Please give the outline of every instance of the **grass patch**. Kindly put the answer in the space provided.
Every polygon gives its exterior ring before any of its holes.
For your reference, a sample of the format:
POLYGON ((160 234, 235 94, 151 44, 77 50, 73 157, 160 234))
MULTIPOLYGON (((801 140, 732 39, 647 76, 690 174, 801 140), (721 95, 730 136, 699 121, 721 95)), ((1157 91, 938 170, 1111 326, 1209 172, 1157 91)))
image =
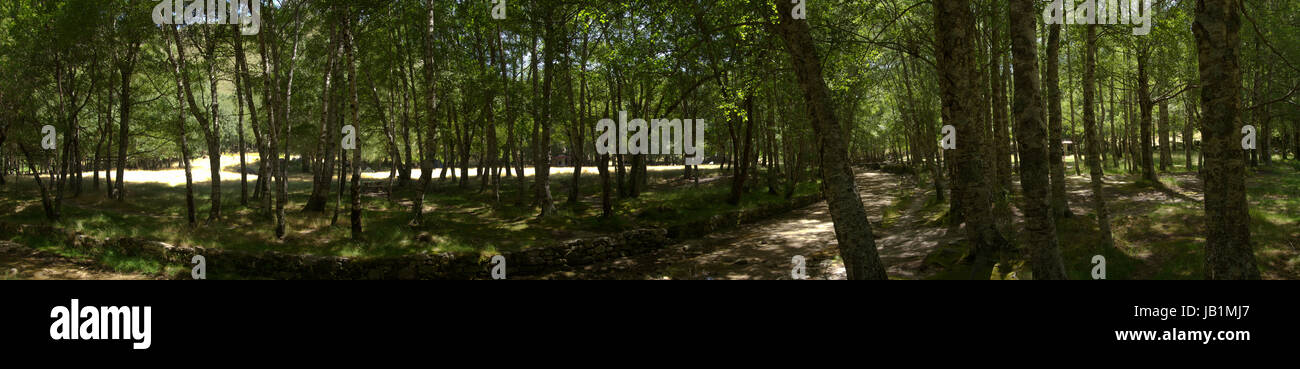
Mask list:
MULTIPOLYGON (((156 240, 176 245, 209 247, 256 252, 265 251, 341 256, 389 256, 419 253, 472 252, 487 254, 520 250, 572 238, 609 233, 644 226, 669 227, 705 219, 724 212, 754 208, 785 202, 784 196, 768 194, 764 185, 743 196, 739 205, 726 204, 731 182, 717 168, 704 168, 699 183, 682 180, 683 170, 648 170, 647 186, 637 198, 615 199, 613 217, 601 217, 599 175, 583 174, 577 184, 580 195, 571 199, 572 174, 551 175, 551 191, 559 214, 538 220, 539 207, 530 204, 532 187, 521 188, 517 179, 502 177, 498 198, 475 177, 463 182, 453 179, 439 180, 436 173, 432 191, 425 196, 424 226, 411 226, 411 203, 419 193, 412 188, 398 189, 390 196, 370 193, 362 197, 363 238, 352 241, 346 197, 336 225, 332 221, 336 193, 331 195, 325 213, 301 212, 312 190, 310 174, 290 174, 286 212, 286 236, 282 239, 275 238, 273 216, 257 209, 259 202, 251 199, 249 207, 239 205, 240 189, 238 179, 222 181, 222 220, 206 223, 210 205, 210 184, 197 182, 194 187, 197 226, 190 227, 185 220, 185 187, 157 183, 127 183, 128 199, 124 202, 106 198, 101 191, 93 191, 88 178, 82 196, 65 199, 61 219, 54 226, 100 238, 133 237, 156 240)), ((18 177, 0 190, 0 221, 17 224, 42 224, 47 223, 36 186, 29 177, 18 177)), ((101 255, 98 259, 116 270, 149 273, 168 272, 168 267, 118 255, 101 255)), ((26 239, 18 242, 60 253, 73 253, 58 240, 26 239)), ((807 181, 796 186, 796 197, 816 193, 820 185, 807 181)))

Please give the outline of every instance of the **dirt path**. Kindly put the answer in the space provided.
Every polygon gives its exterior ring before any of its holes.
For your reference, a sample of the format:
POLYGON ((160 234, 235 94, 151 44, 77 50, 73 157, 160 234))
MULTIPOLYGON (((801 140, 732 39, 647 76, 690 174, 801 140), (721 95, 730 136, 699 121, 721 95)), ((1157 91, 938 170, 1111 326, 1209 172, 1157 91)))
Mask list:
MULTIPOLYGON (((837 243, 826 202, 820 202, 777 217, 670 246, 658 251, 555 272, 536 278, 546 279, 791 279, 794 256, 804 256, 809 279, 845 279, 843 264, 838 259, 837 243)), ((920 278, 919 268, 925 255, 942 240, 946 229, 925 226, 924 205, 927 192, 908 189, 916 186, 906 177, 876 172, 859 172, 857 179, 859 190, 873 226, 882 260, 888 266, 891 277, 920 278), (913 200, 908 207, 899 211, 886 222, 885 212, 901 198, 910 196, 913 200)))
POLYGON ((93 261, 77 260, 38 250, 32 249, 9 241, 0 241, 0 280, 30 279, 35 280, 136 280, 155 279, 144 275, 123 273, 107 271, 93 261))

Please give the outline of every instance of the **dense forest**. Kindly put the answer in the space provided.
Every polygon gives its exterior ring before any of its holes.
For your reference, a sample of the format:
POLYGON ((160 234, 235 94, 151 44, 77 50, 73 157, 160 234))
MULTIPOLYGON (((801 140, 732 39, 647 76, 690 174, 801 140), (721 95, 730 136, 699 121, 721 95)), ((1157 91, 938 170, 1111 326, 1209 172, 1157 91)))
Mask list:
MULTIPOLYGON (((189 278, 192 264, 111 247, 87 248, 78 237, 93 237, 101 245, 132 239, 247 253, 387 260, 419 255, 466 254, 511 267, 511 278, 688 279, 1300 279, 1300 98, 1300 4, 1288 1, 770 0, 640 1, 502 0, 214 1, 60 0, 0 1, 0 241, 14 244, 0 261, 12 278, 189 278), (28 272, 59 259, 90 260, 101 268, 97 275, 28 272), (564 257, 591 238, 621 251, 564 257), (518 256, 555 244, 570 245, 556 260, 518 256), (690 147, 692 125, 668 125, 669 120, 695 120, 703 146, 690 147), (687 160, 694 149, 704 158, 697 166, 687 160), (650 228, 667 236, 633 236, 650 228), (615 132, 597 122, 620 122, 615 132)), ((254 268, 216 267, 210 272, 225 278, 319 278, 314 274, 268 274, 254 268)), ((369 274, 369 278, 425 278, 422 274, 369 274)))

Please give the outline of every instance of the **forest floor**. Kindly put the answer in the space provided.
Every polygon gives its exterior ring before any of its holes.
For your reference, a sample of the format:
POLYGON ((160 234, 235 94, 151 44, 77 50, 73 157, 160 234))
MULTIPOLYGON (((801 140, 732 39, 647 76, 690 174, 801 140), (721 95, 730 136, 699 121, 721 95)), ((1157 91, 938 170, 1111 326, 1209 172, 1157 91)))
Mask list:
MULTIPOLYGON (((103 237, 135 236, 172 243, 251 250, 275 250, 337 255, 388 255, 415 252, 466 251, 493 252, 641 225, 667 225, 737 208, 723 204, 728 182, 716 169, 707 170, 699 184, 681 180, 681 170, 651 171, 651 187, 639 197, 618 202, 614 219, 600 220, 597 176, 584 175, 580 199, 567 203, 569 176, 552 176, 552 191, 562 215, 550 221, 535 221, 536 206, 516 206, 517 180, 503 179, 500 205, 494 205, 489 191, 479 192, 476 180, 459 189, 453 180, 439 183, 425 204, 431 227, 409 227, 409 192, 398 192, 391 200, 379 193, 364 197, 366 241, 348 241, 346 211, 337 226, 330 226, 330 214, 306 214, 298 212, 310 191, 310 174, 294 174, 290 183, 289 236, 278 242, 271 237, 268 217, 238 205, 238 181, 223 180, 224 220, 191 228, 183 225, 184 188, 155 182, 129 183, 130 199, 125 205, 92 193, 68 200, 60 226, 103 237)), ((1143 183, 1119 167, 1107 167, 1105 194, 1115 243, 1113 251, 1100 249, 1087 170, 1066 169, 1072 217, 1058 220, 1058 235, 1069 278, 1089 280, 1093 255, 1106 255, 1108 279, 1203 279, 1203 236, 1202 184, 1195 172, 1176 165, 1160 175, 1160 184, 1143 183)), ((771 218, 683 242, 649 254, 613 260, 532 277, 548 279, 791 279, 795 255, 804 257, 808 279, 844 279, 844 273, 826 204, 822 202, 771 218)), ((956 261, 966 256, 962 230, 946 227, 947 204, 937 202, 928 178, 858 170, 858 186, 872 223, 881 257, 893 279, 965 279, 969 271, 956 261)), ((1260 269, 1265 279, 1300 279, 1300 162, 1282 162, 1254 169, 1247 180, 1253 240, 1260 269)), ((51 278, 114 278, 152 278, 175 271, 148 260, 108 255, 97 261, 107 269, 84 263, 88 258, 49 239, 14 239, 43 253, 21 254, 9 249, 0 261, 0 277, 14 267, 18 278, 42 278, 31 271, 47 266, 51 278)), ((35 189, 29 178, 14 180, 0 190, 0 222, 44 223, 35 189)), ((1009 260, 990 277, 997 279, 1032 279, 1023 261, 1009 260)), ((755 206, 782 200, 761 190, 748 195, 740 207, 755 206)), ((195 184, 199 219, 206 218, 208 183, 195 184)), ((1020 210, 1011 206, 1016 228, 1002 230, 1014 243, 1021 224, 1020 210)), ((1020 202, 1019 183, 1012 182, 1011 205, 1020 202)), ((804 183, 799 194, 817 192, 817 183, 804 183)))
MULTIPOLYGON (((1175 164, 1170 171, 1159 173, 1160 184, 1144 183, 1135 175, 1108 175, 1105 188, 1116 250, 1109 252, 1098 251, 1095 222, 1091 219, 1094 209, 1085 177, 1072 177, 1071 186, 1071 206, 1077 216, 1061 221, 1058 226, 1068 271, 1074 279, 1086 279, 1091 268, 1091 254, 1106 254, 1108 279, 1204 279, 1204 213, 1202 181, 1194 171, 1175 164)), ((1264 279, 1300 279, 1300 211, 1300 164, 1287 162, 1253 169, 1246 182, 1251 219, 1250 228, 1257 261, 1264 279)))
MULTIPOLYGON (((1058 221, 1059 243, 1070 279, 1091 279, 1093 255, 1106 255, 1108 279, 1203 279, 1203 234, 1202 184, 1196 173, 1176 165, 1160 175, 1161 184, 1143 183, 1115 168, 1107 168, 1105 192, 1116 250, 1104 251, 1099 245, 1088 171, 1067 176, 1067 191, 1074 216, 1058 221)), ((792 279, 793 256, 804 256, 809 279, 845 279, 843 263, 838 257, 837 243, 825 201, 778 217, 674 245, 657 252, 559 271, 536 278, 550 279, 792 279)), ((935 202, 933 189, 911 176, 857 170, 857 183, 876 235, 878 251, 891 279, 965 279, 970 270, 957 261, 966 255, 962 229, 945 227, 947 205, 935 202)), ((1273 167, 1256 169, 1248 182, 1256 256, 1265 279, 1300 279, 1300 163, 1278 163, 1273 167)), ((1028 279, 1033 277, 1023 260, 1010 260, 990 277, 996 279, 1028 279)), ((1014 241, 1023 224, 1022 213, 1013 204, 1009 209, 1018 227, 1002 231, 1014 241)), ((1019 202, 1019 182, 1013 182, 1012 204, 1019 202)))
MULTIPOLYGON (((654 252, 560 271, 537 277, 546 279, 791 279, 795 268, 794 257, 802 255, 808 279, 845 279, 843 262, 838 257, 837 242, 827 203, 823 201, 777 217, 680 243, 654 252)), ((952 242, 961 238, 947 236, 948 229, 935 225, 937 207, 925 201, 934 191, 918 189, 913 177, 871 171, 857 170, 856 177, 859 192, 872 224, 880 256, 892 278, 915 279, 926 277, 934 273, 923 266, 924 258, 942 242, 952 242)))
POLYGON ((92 259, 68 257, 49 252, 33 249, 10 241, 0 241, 0 280, 16 280, 20 279, 45 280, 129 280, 156 279, 161 277, 138 272, 119 272, 92 259))
MULTIPOLYGON (((594 169, 584 167, 579 197, 569 202, 573 168, 552 168, 551 192, 559 214, 540 221, 536 205, 523 205, 518 177, 502 177, 499 203, 489 188, 483 191, 473 170, 462 188, 455 179, 435 180, 434 189, 425 199, 425 226, 410 226, 413 189, 398 189, 390 196, 385 191, 388 172, 364 172, 366 193, 362 196, 364 240, 352 242, 349 230, 348 199, 344 198, 337 225, 332 222, 337 193, 330 195, 325 212, 308 213, 301 211, 311 192, 311 174, 290 173, 289 201, 286 207, 287 235, 278 241, 273 234, 274 219, 257 209, 259 202, 251 198, 249 207, 241 206, 237 156, 223 158, 221 192, 223 215, 219 221, 207 222, 210 205, 207 159, 194 161, 194 186, 197 226, 186 225, 184 173, 174 169, 155 171, 127 171, 127 202, 110 199, 92 185, 91 173, 86 173, 84 193, 74 198, 69 189, 64 200, 63 217, 54 226, 100 238, 133 237, 160 241, 175 245, 213 247, 254 252, 274 251, 341 256, 387 256, 417 253, 460 252, 498 253, 646 226, 668 227, 708 218, 724 212, 761 207, 786 201, 783 196, 757 193, 745 197, 739 206, 717 200, 725 197, 730 188, 718 166, 703 166, 700 181, 683 180, 682 166, 649 166, 648 185, 638 197, 617 201, 612 218, 600 218, 600 180, 594 169)), ((47 224, 36 187, 30 176, 11 177, 8 185, 0 187, 0 221, 12 224, 47 224)), ((69 256, 76 252, 59 240, 22 236, 10 240, 41 250, 69 256)), ((124 266, 124 271, 163 272, 171 266, 154 265, 144 259, 103 260, 105 264, 124 266)), ((795 190, 798 197, 816 193, 818 184, 806 181, 795 190)), ((250 175, 250 196, 255 177, 250 175)))

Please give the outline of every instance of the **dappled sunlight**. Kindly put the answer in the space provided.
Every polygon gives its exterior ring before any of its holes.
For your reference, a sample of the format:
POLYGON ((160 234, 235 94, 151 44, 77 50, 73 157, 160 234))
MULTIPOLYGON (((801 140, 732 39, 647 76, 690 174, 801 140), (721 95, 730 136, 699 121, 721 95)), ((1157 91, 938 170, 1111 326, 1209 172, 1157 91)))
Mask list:
MULTIPOLYGON (((731 229, 717 232, 645 255, 623 258, 555 273, 540 277, 550 279, 589 278, 641 279, 791 279, 792 259, 796 256, 804 256, 809 279, 845 279, 843 264, 838 259, 838 244, 827 204, 823 201, 776 217, 731 229)), ((899 225, 889 229, 875 229, 877 246, 891 276, 903 278, 922 278, 921 263, 927 253, 940 242, 949 240, 945 229, 926 226, 925 201, 909 201, 910 205, 897 220, 899 225)), ((908 180, 901 176, 877 172, 858 171, 856 175, 860 194, 869 214, 875 217, 898 200, 895 189, 908 180)), ((929 196, 923 190, 913 196, 929 196)))

